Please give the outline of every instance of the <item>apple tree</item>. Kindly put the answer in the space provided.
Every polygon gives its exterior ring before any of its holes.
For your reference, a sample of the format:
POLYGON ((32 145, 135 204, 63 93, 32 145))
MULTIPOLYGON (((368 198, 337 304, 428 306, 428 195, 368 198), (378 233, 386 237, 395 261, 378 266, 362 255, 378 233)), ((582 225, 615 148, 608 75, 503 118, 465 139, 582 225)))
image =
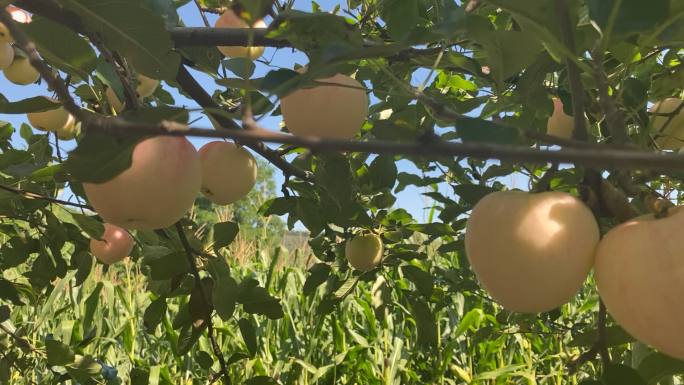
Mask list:
POLYGON ((29 96, 0 89, 0 113, 22 124, 0 123, 0 383, 15 384, 544 384, 681 384, 684 371, 684 308, 680 293, 684 288, 684 215, 679 210, 684 164, 684 98, 684 5, 676 0, 383 0, 312 1, 272 0, 3 0, 0 15, 0 68, 9 82, 41 91, 29 96), (282 220, 289 229, 307 229, 308 249, 292 253, 252 234, 253 259, 236 259, 240 232, 276 237, 268 223, 282 220), (403 191, 421 191, 429 205, 423 219, 404 208, 403 191), (277 195, 255 198, 266 166, 278 171, 277 195), (206 214, 216 207, 262 220, 241 220, 206 214), (201 16, 201 24, 191 25, 189 11, 201 16))

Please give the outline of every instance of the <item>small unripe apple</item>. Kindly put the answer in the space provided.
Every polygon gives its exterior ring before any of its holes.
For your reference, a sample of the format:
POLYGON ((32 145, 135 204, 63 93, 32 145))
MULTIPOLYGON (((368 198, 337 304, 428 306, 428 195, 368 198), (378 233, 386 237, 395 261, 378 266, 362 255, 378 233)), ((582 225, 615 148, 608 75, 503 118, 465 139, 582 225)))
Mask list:
POLYGON ((34 83, 40 78, 39 72, 34 68, 26 57, 20 56, 15 56, 14 60, 10 66, 3 71, 6 78, 12 83, 20 85, 26 85, 34 83))
POLYGON ((381 238, 377 235, 373 234, 364 234, 362 235, 358 235, 347 241, 345 245, 345 255, 351 266, 360 271, 365 272, 369 271, 378 266, 382 259, 384 248, 381 238))
POLYGON ((8 43, 0 43, 0 70, 4 70, 11 65, 13 61, 15 56, 13 47, 8 43))
POLYGON ((633 219, 610 230, 601 241, 597 250, 594 270, 598 291, 609 313, 627 332, 640 341, 650 345, 666 354, 684 360, 684 311, 681 294, 684 290, 684 238, 681 234, 681 230, 684 226, 684 206, 670 209, 666 217, 657 219, 652 215, 647 215, 633 219))
POLYGON ((65 140, 66 141, 71 140, 75 138, 80 134, 81 128, 81 123, 76 121, 76 119, 70 114, 69 120, 65 126, 56 130, 57 137, 61 140, 65 140))
POLYGON ((481 199, 473 209, 466 226, 465 243, 467 257, 480 283, 498 303, 510 311, 533 313, 549 311, 569 301, 581 287, 588 275, 594 260, 594 253, 599 240, 599 229, 593 214, 580 200, 566 193, 560 192, 529 193, 517 191, 494 192, 481 199))
POLYGON ((106 223, 104 225, 104 232, 101 240, 91 239, 90 244, 91 253, 101 262, 108 265, 121 261, 131 253, 134 245, 134 241, 131 235, 125 230, 117 226, 106 223))
MULTIPOLYGON (((254 60, 260 57, 264 51, 264 47, 248 47, 226 46, 219 46, 218 49, 224 56, 234 58, 247 58, 251 60, 254 60)), ((247 22, 240 18, 231 10, 226 10, 217 20, 215 24, 215 28, 248 28, 250 27, 247 22)), ((251 27, 256 28, 266 28, 267 26, 263 20, 259 20, 251 27)))
MULTIPOLYGON (((68 124, 70 123, 70 118, 73 122, 73 116, 63 107, 61 106, 54 109, 45 111, 27 113, 28 122, 36 129, 47 131, 57 131, 64 128, 68 124)), ((53 102, 58 103, 58 101, 52 98, 44 97, 53 102)))
POLYGON ((200 148, 199 153, 202 169, 202 193, 212 202, 221 205, 233 203, 245 197, 255 185, 257 176, 257 168, 255 159, 247 150, 232 143, 216 141, 207 144, 200 148))
POLYGON ((112 179, 103 183, 83 183, 86 195, 92 206, 105 221, 127 229, 150 230, 168 227, 181 219, 192 206, 200 190, 201 184, 201 166, 197 152, 191 143, 184 137, 156 136, 142 141, 135 146, 130 167, 112 179))
POLYGON ((105 92, 105 96, 108 102, 115 112, 119 113, 123 110, 124 106, 124 104, 118 97, 114 91, 111 87, 108 87, 105 92))
MULTIPOLYGON (((677 150, 684 147, 684 107, 679 112, 679 113, 672 117, 666 116, 653 115, 651 119, 652 133, 655 137, 655 142, 661 149, 668 150, 677 150)), ((667 114, 672 113, 678 109, 684 100, 677 98, 667 98, 656 103, 651 107, 650 112, 654 114, 667 114)))
POLYGON ((553 98, 554 110, 552 116, 548 119, 547 126, 547 134, 567 139, 571 139, 573 137, 574 127, 574 118, 571 116, 566 114, 563 109, 564 107, 560 98, 553 98))
POLYGON ((351 139, 358 133, 367 117, 369 100, 361 83, 346 75, 338 74, 332 77, 324 79, 318 79, 319 82, 337 84, 341 86, 331 85, 317 85, 312 88, 299 89, 281 98, 281 109, 284 121, 289 131, 295 135, 302 136, 312 136, 333 139, 351 139))
POLYGON ((137 75, 138 85, 136 91, 140 98, 146 98, 150 96, 154 93, 158 86, 160 82, 159 80, 153 79, 140 74, 137 75))

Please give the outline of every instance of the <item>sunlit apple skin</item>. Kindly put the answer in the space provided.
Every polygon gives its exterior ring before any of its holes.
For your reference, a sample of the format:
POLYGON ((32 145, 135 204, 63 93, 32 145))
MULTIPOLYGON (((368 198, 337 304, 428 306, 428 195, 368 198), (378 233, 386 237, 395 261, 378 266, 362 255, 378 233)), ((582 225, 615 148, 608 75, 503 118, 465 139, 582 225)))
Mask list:
MULTIPOLYGON (((29 123, 36 129, 47 131, 57 131, 67 126, 71 121, 72 123, 74 118, 61 106, 55 109, 45 111, 28 113, 27 116, 29 123)), ((58 101, 52 98, 45 98, 57 103, 58 101)))
POLYGON ((257 177, 257 167, 255 159, 247 150, 232 143, 216 141, 207 144, 200 148, 199 153, 202 169, 202 193, 212 202, 221 205, 231 204, 245 197, 254 187, 257 177))
POLYGON ((26 24, 24 23, 29 23, 33 20, 32 19, 31 15, 26 11, 22 9, 12 5, 7 5, 6 9, 10 14, 15 22, 26 24))
POLYGON ((333 139, 351 139, 357 135, 367 117, 369 101, 362 84, 350 77, 342 74, 338 74, 332 77, 318 80, 318 82, 339 84, 342 86, 328 85, 319 85, 312 88, 299 89, 281 98, 281 109, 284 121, 289 131, 295 135, 302 136, 310 136, 333 139))
POLYGON ((669 210, 669 216, 656 220, 653 215, 647 215, 631 220, 612 229, 604 236, 597 250, 594 270, 597 287, 600 295, 612 317, 632 336, 670 356, 684 360, 684 309, 682 295, 684 291, 684 238, 681 233, 684 223, 684 207, 680 206, 669 210))
POLYGON ((132 237, 126 230, 108 223, 104 223, 104 231, 101 240, 91 239, 90 244, 91 253, 101 262, 108 265, 121 261, 130 254, 134 246, 134 241, 132 237))
POLYGON ((366 234, 356 236, 346 242, 345 247, 345 255, 351 266, 360 271, 365 272, 369 271, 378 266, 382 259, 384 248, 384 246, 380 237, 374 234, 366 234))
POLYGON ((0 43, 0 70, 4 70, 11 65, 13 61, 15 56, 13 47, 8 43, 0 43))
POLYGON ((136 89, 138 96, 142 98, 146 98, 152 95, 155 91, 160 83, 159 80, 153 79, 140 74, 137 75, 138 81, 138 85, 136 89))
POLYGON ((593 214, 579 199, 562 192, 549 192, 533 194, 519 191, 494 192, 481 199, 473 209, 466 226, 465 245, 467 257, 480 283, 499 304, 510 311, 533 313, 548 311, 570 301, 583 284, 593 264, 595 251, 599 240, 599 229, 593 214))
MULTIPOLYGON (((668 150, 678 150, 684 146, 684 108, 682 108, 679 113, 672 118, 672 120, 667 123, 670 117, 653 115, 651 119, 652 133, 655 137, 655 142, 661 149, 668 150)), ((677 98, 668 98, 654 104, 649 111, 652 113, 659 113, 664 114, 673 112, 679 108, 680 104, 684 103, 684 100, 677 98)))
POLYGON ((81 124, 70 114, 69 120, 65 126, 56 130, 57 137, 61 140, 65 140, 66 141, 74 139, 80 134, 81 128, 81 124))
MULTIPOLYGON (((251 60, 254 60, 260 57, 264 52, 264 47, 248 47, 226 46, 219 46, 218 49, 224 56, 234 58, 247 58, 251 60)), ((215 24, 215 28, 249 28, 249 25, 244 20, 240 18, 232 11, 228 10, 221 15, 217 20, 215 24)), ((253 28, 266 28, 267 26, 264 21, 260 20, 253 25, 253 28)))
POLYGON ((552 116, 548 119, 547 126, 547 134, 567 139, 572 139, 574 128, 574 119, 572 116, 565 114, 563 109, 564 107, 560 98, 553 98, 554 110, 552 116))
POLYGON ((14 60, 10 66, 3 71, 6 78, 12 83, 20 85, 26 85, 34 83, 40 78, 39 72, 32 66, 27 58, 18 56, 15 56, 14 60))
POLYGON ((140 142, 133 151, 131 167, 107 182, 98 184, 88 183, 83 184, 86 195, 92 206, 105 221, 127 229, 148 230, 164 228, 173 224, 183 217, 192 206, 201 186, 201 166, 197 152, 190 142, 182 137, 157 136, 140 142))

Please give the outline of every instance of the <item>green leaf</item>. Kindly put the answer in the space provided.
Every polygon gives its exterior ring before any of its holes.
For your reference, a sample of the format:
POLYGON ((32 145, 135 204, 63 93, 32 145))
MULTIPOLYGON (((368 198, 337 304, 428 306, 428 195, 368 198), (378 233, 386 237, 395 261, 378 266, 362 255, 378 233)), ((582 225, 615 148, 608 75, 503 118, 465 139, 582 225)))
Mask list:
POLYGON ((684 362, 680 360, 673 358, 658 352, 653 352, 645 357, 639 365, 638 370, 639 374, 650 384, 655 384, 670 376, 684 374, 684 362))
POLYGON ((233 242, 237 235, 239 231, 239 227, 237 223, 231 222, 224 222, 220 223, 216 223, 213 227, 214 233, 214 249, 218 254, 220 249, 229 245, 233 242))
POLYGON ((453 186, 454 193, 460 197, 462 201, 469 205, 474 206, 480 199, 496 190, 488 186, 467 184, 460 184, 462 185, 453 186))
MULTIPOLYGON (((618 325, 612 325, 607 327, 605 333, 606 343, 608 347, 617 347, 634 341, 636 340, 618 325)), ((589 347, 594 344, 598 337, 597 331, 593 329, 589 329, 575 336, 569 345, 572 346, 582 346, 589 347)))
POLYGON ((645 381, 635 369, 624 365, 616 364, 610 364, 609 366, 605 367, 602 379, 606 385, 647 385, 645 381))
POLYGON ((428 299, 432 295, 434 283, 433 275, 415 266, 409 265, 400 267, 402 272, 409 280, 415 284, 419 292, 428 299))
POLYGON ((236 75, 243 79, 249 79, 253 75, 256 65, 250 60, 246 58, 231 58, 223 62, 224 67, 232 72, 236 75))
POLYGON ((78 226, 92 238, 96 239, 100 239, 103 235, 104 231, 104 224, 93 216, 89 216, 72 212, 71 215, 74 220, 78 226))
POLYGON ((143 322, 146 329, 148 333, 153 333, 158 324, 161 322, 167 310, 166 299, 162 297, 157 299, 151 303, 146 309, 143 316, 143 322))
POLYGON ((465 142, 481 142, 486 143, 509 144, 520 143, 522 138, 521 133, 517 128, 510 126, 499 124, 483 119, 466 117, 462 117, 455 122, 458 136, 465 142))
POLYGON ((185 252, 174 252, 160 256, 151 256, 144 253, 142 264, 150 268, 150 277, 154 280, 158 280, 171 279, 181 274, 190 272, 191 269, 186 257, 185 252))
POLYGON ((81 358, 77 358, 73 364, 65 366, 69 375, 80 383, 87 383, 100 374, 102 367, 92 356, 85 356, 81 358))
MULTIPOLYGON (((620 0, 613 31, 613 36, 617 38, 623 35, 627 35, 639 32, 651 30, 664 22, 670 14, 670 4, 669 0, 652 0, 645 2, 638 0, 620 0)), ((619 2, 616 0, 588 0, 589 16, 604 30, 607 26, 608 20, 613 9, 619 2)))
POLYGON ((239 288, 239 293, 237 299, 239 303, 243 305, 243 308, 247 313, 264 315, 271 319, 278 319, 283 317, 284 313, 279 299, 269 295, 265 288, 257 286, 258 282, 248 279, 240 283, 239 288))
POLYGON ((247 348, 250 353, 251 357, 255 357, 257 353, 257 342, 256 331, 254 327, 253 322, 249 319, 245 318, 241 318, 238 322, 239 328, 244 342, 247 348))
POLYGON ((272 377, 266 376, 257 376, 249 379, 245 382, 245 385, 277 385, 278 383, 272 377))
POLYGON ((309 275, 307 278, 303 287, 303 291, 304 295, 310 295, 314 293, 317 288, 327 280, 329 276, 332 269, 328 264, 324 263, 317 263, 312 266, 309 270, 309 275))
POLYGON ((99 183, 105 182, 113 178, 130 167, 132 160, 132 155, 135 145, 143 138, 135 135, 129 135, 126 137, 116 137, 94 130, 89 130, 82 138, 77 148, 71 152, 68 159, 65 164, 66 169, 78 180, 82 182, 99 183))
POLYGON ((398 173, 396 163, 393 156, 382 155, 375 158, 369 167, 368 175, 371 185, 374 190, 391 189, 395 185, 398 173))
POLYGON ((477 308, 471 310, 463 316, 455 332, 453 333, 452 338, 456 338, 462 335, 469 330, 476 330, 479 326, 484 316, 482 309, 477 308))
POLYGON ((34 16, 31 23, 21 24, 24 30, 36 45, 41 55, 51 63, 60 69, 73 75, 76 75, 83 79, 87 79, 91 72, 95 69, 96 63, 96 54, 88 42, 68 28, 62 25, 39 16, 34 16))
POLYGON ((63 344, 63 343, 53 339, 48 339, 45 341, 45 345, 47 356, 47 360, 50 365, 55 366, 63 366, 74 362, 75 357, 74 353, 68 345, 63 344))
POLYGON ((437 331, 436 319, 434 314, 427 303, 423 300, 418 298, 408 297, 409 303, 412 310, 412 315, 415 319, 417 330, 417 343, 422 346, 430 348, 436 347, 438 338, 437 331))
POLYGON ((155 13, 143 6, 139 1, 127 0, 66 0, 62 2, 66 9, 78 15, 88 30, 100 36, 103 42, 109 49, 119 52, 129 60, 136 71, 155 79, 170 80, 175 79, 180 63, 180 55, 173 51, 173 44, 169 33, 166 29, 164 21, 160 14, 155 13))
POLYGON ((47 98, 40 96, 32 97, 13 102, 8 101, 3 95, 0 95, 0 113, 7 114, 23 114, 33 112, 39 112, 52 110, 61 106, 61 103, 56 103, 47 98))
POLYGON ((24 305, 19 296, 19 293, 15 287, 11 282, 4 279, 0 277, 0 299, 11 301, 14 305, 24 305))

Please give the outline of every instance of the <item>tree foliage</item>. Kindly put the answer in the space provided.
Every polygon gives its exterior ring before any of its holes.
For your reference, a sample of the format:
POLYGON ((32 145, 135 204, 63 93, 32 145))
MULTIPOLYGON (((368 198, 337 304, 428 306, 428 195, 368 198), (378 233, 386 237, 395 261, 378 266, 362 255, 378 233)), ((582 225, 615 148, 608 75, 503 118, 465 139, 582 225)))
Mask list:
MULTIPOLYGON (((572 302, 545 314, 527 315, 508 312, 491 300, 469 268, 462 239, 469 210, 487 193, 512 188, 564 191, 582 197, 598 218, 602 232, 639 213, 647 213, 680 201, 682 157, 668 156, 669 170, 640 169, 604 155, 618 147, 627 156, 659 150, 648 105, 664 98, 681 96, 683 83, 684 5, 676 0, 348 0, 328 14, 314 1, 310 10, 293 10, 293 2, 198 0, 207 15, 232 7, 249 20, 268 14, 274 19, 265 35, 230 30, 221 38, 291 47, 308 55, 307 73, 273 66, 267 55, 256 62, 224 58, 201 31, 185 29, 177 8, 192 4, 187 0, 27 0, 10 2, 33 13, 33 22, 15 26, 32 41, 50 71, 68 84, 68 96, 48 82, 66 108, 71 97, 85 119, 73 150, 64 155, 53 135, 35 131, 29 125, 0 124, 0 383, 204 384, 219 381, 252 384, 647 384, 672 384, 684 370, 684 364, 635 341, 605 313, 591 278, 572 302), (325 142, 307 146, 268 146, 250 139, 244 143, 285 175, 284 185, 264 202, 256 193, 232 208, 233 218, 209 215, 209 202, 199 199, 193 212, 172 228, 135 232, 136 243, 130 261, 108 268, 96 262, 88 250, 89 239, 102 236, 102 220, 89 208, 81 183, 107 181, 130 166, 133 145, 160 127, 184 129, 197 105, 228 138, 254 117, 279 116, 279 98, 334 73, 352 74, 367 87, 372 101, 369 116, 356 140, 372 151, 326 151, 325 142), (249 228, 265 228, 264 236, 274 238, 281 215, 291 230, 298 222, 309 231, 310 255, 267 247, 243 265, 236 263, 235 239, 249 228), (364 274, 352 270, 344 256, 344 242, 359 232, 381 233, 385 251, 381 266, 364 274), (589 124, 578 118, 573 140, 545 136, 546 123, 553 110, 553 96, 562 99, 567 114, 586 115, 589 124), (427 222, 411 216, 396 198, 403 189, 418 187, 432 203, 427 222), (601 167, 546 162, 557 147, 577 149, 577 159, 588 156, 601 167), (446 143, 476 145, 480 157, 439 156, 431 151, 446 143), (138 100, 131 86, 140 74, 164 82, 149 99, 138 100), (423 146, 423 155, 404 155, 385 144, 423 146), (109 87, 126 106, 120 116, 106 95, 109 87), (217 83, 206 91, 193 78, 200 71, 217 83), (496 145, 522 149, 501 162, 496 145), (173 98, 181 93, 197 104, 187 108, 173 98), (514 158, 535 151, 537 163, 514 158), (256 65, 268 69, 264 77, 255 76, 256 65), (67 202, 64 188, 75 197, 67 202)), ((58 105, 34 96, 23 100, 0 94, 0 114, 22 114, 53 109, 58 105)), ((265 173, 258 187, 268 195, 275 190, 265 173)), ((17 55, 25 48, 17 38, 17 55)), ((207 137, 206 131, 185 131, 207 137)))

